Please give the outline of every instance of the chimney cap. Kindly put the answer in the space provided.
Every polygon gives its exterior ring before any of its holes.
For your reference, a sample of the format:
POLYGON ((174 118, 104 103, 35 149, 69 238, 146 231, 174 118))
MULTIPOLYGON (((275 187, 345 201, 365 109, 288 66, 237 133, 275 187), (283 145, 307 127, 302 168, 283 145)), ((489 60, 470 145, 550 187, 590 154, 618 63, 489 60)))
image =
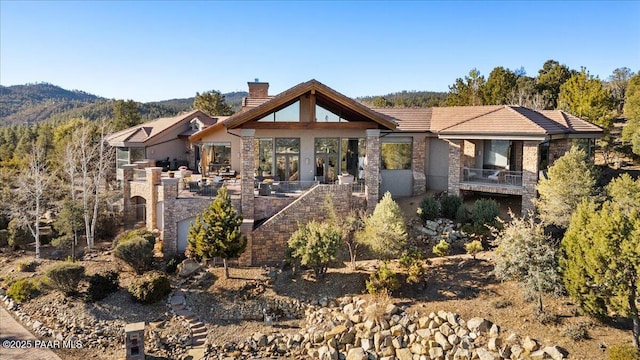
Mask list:
POLYGON ((255 78, 254 81, 254 82, 258 83, 259 82, 259 78, 255 78))

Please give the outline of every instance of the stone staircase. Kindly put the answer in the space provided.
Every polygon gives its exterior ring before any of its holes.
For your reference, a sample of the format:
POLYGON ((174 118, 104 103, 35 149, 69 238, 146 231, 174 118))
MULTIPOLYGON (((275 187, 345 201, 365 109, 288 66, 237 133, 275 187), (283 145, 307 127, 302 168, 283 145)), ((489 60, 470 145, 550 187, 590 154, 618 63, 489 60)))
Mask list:
POLYGON ((191 285, 201 279, 207 272, 201 269, 187 279, 181 280, 178 284, 178 289, 174 291, 169 300, 169 305, 172 311, 178 316, 184 319, 187 323, 191 332, 192 340, 191 344, 192 348, 188 353, 188 358, 195 360, 203 359, 206 341, 208 332, 206 326, 191 310, 186 301, 185 294, 183 289, 191 285))

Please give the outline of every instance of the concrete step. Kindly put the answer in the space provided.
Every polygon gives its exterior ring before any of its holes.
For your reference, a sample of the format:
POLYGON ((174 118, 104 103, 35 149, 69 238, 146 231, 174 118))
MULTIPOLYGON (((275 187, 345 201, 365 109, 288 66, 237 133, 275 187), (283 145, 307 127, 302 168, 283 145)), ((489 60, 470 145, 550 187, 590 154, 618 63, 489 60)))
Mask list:
POLYGON ((193 336, 200 335, 200 334, 204 334, 204 335, 208 334, 208 330, 206 329, 207 328, 203 326, 199 328, 193 328, 191 329, 193 336))

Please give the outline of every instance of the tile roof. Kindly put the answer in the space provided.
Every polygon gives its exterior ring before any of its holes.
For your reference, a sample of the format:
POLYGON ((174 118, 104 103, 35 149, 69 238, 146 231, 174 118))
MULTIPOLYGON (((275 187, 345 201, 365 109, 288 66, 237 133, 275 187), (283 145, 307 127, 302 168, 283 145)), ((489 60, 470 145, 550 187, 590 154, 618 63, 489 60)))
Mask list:
POLYGON ((216 120, 208 116, 199 110, 194 110, 185 114, 181 114, 173 117, 166 117, 153 120, 144 123, 115 133, 106 138, 110 144, 122 143, 126 142, 133 143, 139 143, 143 144, 148 142, 155 137, 176 125, 184 121, 191 120, 197 117, 204 124, 215 124, 216 120))
POLYGON ((412 132, 412 131, 419 132, 429 131, 433 108, 371 108, 375 111, 395 119, 398 124, 397 130, 401 131, 412 132))

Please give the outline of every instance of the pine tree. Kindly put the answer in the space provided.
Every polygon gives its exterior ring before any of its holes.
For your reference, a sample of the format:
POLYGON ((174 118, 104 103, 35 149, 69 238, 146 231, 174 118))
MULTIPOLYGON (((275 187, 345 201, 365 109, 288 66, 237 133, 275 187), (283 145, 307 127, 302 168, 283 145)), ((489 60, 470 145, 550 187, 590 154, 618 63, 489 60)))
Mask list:
POLYGON ((201 94, 197 92, 195 97, 193 107, 202 111, 210 116, 225 116, 232 115, 233 111, 231 107, 226 103, 225 96, 218 91, 212 90, 201 94))
POLYGON ((624 142, 631 144, 633 153, 640 156, 640 74, 637 74, 631 78, 629 82, 626 90, 624 108, 624 115, 627 120, 627 122, 623 129, 622 138, 624 142))
POLYGON ((216 197, 207 209, 201 214, 196 217, 196 221, 190 226, 187 239, 189 244, 194 248, 196 254, 206 259, 217 257, 223 258, 225 277, 229 279, 229 273, 227 263, 227 259, 238 257, 245 249, 247 242, 246 238, 241 234, 240 229, 243 220, 241 215, 237 213, 230 200, 226 187, 224 186, 219 189, 216 197))
POLYGON ((558 99, 558 107, 576 116, 600 126, 606 130, 611 130, 613 123, 614 105, 611 99, 611 94, 609 90, 605 89, 601 81, 588 73, 584 67, 580 72, 572 76, 560 87, 560 93, 558 99))
POLYGON ((342 237, 342 233, 341 229, 334 225, 327 222, 321 223, 312 220, 305 224, 300 224, 298 230, 294 232, 288 242, 289 247, 292 249, 292 257, 300 259, 301 264, 310 266, 314 271, 316 278, 324 275, 327 271, 328 263, 335 259, 342 237))
POLYGON ((640 348, 640 321, 637 302, 640 291, 640 209, 638 204, 628 211, 614 197, 613 200, 605 202, 599 211, 593 202, 585 201, 581 203, 573 217, 569 228, 562 241, 562 255, 560 263, 562 268, 565 287, 569 294, 576 299, 585 310, 591 314, 604 317, 612 313, 631 319, 633 323, 633 345, 640 348))
POLYGON ((500 233, 496 240, 499 245, 496 252, 494 273, 498 279, 504 280, 511 279, 519 282, 524 288, 527 293, 536 295, 538 302, 538 314, 543 311, 542 294, 547 292, 559 293, 561 280, 557 272, 556 251, 549 237, 545 235, 543 225, 535 222, 534 218, 530 212, 527 217, 518 218, 510 214, 513 219, 508 223, 501 221, 505 227, 500 233))
POLYGON ((407 239, 407 235, 403 215, 401 210, 397 203, 392 199, 391 195, 388 191, 376 206, 371 216, 366 219, 364 230, 356 234, 358 241, 366 245, 377 255, 385 259, 389 259, 399 254, 405 246, 407 239))
POLYGON ((556 161, 549 169, 546 177, 541 178, 536 188, 539 194, 536 204, 540 219, 547 224, 567 229, 573 212, 581 201, 594 193, 596 181, 595 171, 587 159, 586 153, 574 146, 570 151, 556 161))

